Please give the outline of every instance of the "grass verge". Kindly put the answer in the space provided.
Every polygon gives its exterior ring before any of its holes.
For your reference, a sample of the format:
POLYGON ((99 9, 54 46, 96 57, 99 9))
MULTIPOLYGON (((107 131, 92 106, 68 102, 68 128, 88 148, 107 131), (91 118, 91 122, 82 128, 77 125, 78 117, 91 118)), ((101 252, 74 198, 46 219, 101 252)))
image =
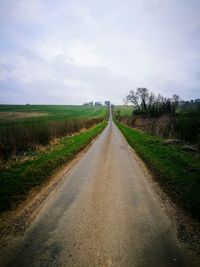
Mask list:
POLYGON ((16 206, 17 204, 25 198, 30 189, 41 184, 51 176, 57 169, 65 164, 73 158, 77 153, 88 145, 91 141, 96 136, 103 131, 107 124, 106 122, 101 122, 103 123, 98 124, 86 131, 77 135, 69 137, 62 138, 59 142, 55 144, 49 145, 45 151, 36 153, 31 157, 29 157, 24 161, 13 163, 9 165, 8 164, 1 169, 0 178, 0 212, 2 212, 16 206))
POLYGON ((147 134, 126 126, 124 124, 117 122, 116 124, 124 135, 128 142, 135 150, 139 155, 146 163, 164 189, 167 193, 173 200, 177 204, 183 208, 192 215, 198 219, 200 219, 200 191, 199 193, 200 185, 200 164, 199 155, 191 155, 191 153, 186 152, 182 151, 180 147, 176 146, 166 145, 163 139, 153 135, 147 134))

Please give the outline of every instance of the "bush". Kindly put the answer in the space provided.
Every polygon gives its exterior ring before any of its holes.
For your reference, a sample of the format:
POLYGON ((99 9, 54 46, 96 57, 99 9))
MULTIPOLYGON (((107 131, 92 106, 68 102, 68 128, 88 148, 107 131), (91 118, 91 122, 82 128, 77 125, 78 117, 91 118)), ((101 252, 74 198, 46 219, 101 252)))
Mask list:
POLYGON ((198 112, 189 112, 187 113, 182 113, 178 114, 175 125, 175 131, 176 131, 178 136, 180 139, 194 143, 199 143, 200 145, 200 113, 198 112))

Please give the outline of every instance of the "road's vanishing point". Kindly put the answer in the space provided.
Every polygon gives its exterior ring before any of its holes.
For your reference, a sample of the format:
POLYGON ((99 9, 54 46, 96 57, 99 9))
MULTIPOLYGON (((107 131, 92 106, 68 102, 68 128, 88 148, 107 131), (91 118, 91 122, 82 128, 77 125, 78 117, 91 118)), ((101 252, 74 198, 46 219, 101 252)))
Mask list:
POLYGON ((176 232, 162 204, 154 190, 150 179, 130 147, 110 117, 108 126, 92 145, 75 167, 68 172, 63 180, 45 201, 37 217, 26 232, 22 241, 18 244, 9 260, 8 266, 103 266, 149 266, 198 266, 193 261, 190 253, 179 241, 176 236, 176 232))

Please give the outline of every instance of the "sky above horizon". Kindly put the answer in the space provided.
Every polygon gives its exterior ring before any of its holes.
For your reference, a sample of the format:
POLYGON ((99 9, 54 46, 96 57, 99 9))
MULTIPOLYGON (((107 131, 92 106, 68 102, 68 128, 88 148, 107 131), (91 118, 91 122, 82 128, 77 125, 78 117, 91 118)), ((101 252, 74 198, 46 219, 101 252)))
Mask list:
POLYGON ((184 100, 200 98, 200 0, 194 0, 103 0, 99 1, 94 0, 0 0, 0 103, 21 104, 29 103, 34 104, 81 104, 88 101, 99 101, 110 100, 116 104, 120 104, 130 90, 140 87, 145 87, 157 94, 161 93, 165 98, 177 93, 184 100))

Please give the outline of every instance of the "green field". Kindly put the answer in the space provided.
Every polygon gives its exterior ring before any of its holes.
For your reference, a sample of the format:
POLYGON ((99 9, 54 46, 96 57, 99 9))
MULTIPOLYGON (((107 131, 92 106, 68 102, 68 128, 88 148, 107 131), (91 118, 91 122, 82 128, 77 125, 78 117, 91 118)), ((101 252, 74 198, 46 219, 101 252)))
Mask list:
POLYGON ((105 117, 107 113, 107 107, 103 106, 95 106, 65 105, 0 105, 0 127, 5 127, 10 126, 17 123, 27 123, 25 124, 33 123, 49 121, 54 121, 66 119, 70 119, 85 118, 85 119, 92 118, 105 117))
POLYGON ((21 155, 25 153, 31 153, 37 150, 38 146, 45 146, 54 140, 54 139, 72 135, 81 131, 82 130, 87 129, 107 118, 108 114, 108 107, 104 106, 78 106, 56 105, 0 105, 0 157, 2 160, 21 155))
POLYGON ((118 127, 122 132, 126 138, 128 142, 136 151, 139 155, 146 163, 162 186, 165 190, 172 198, 176 203, 182 207, 191 214, 200 219, 200 196, 199 192, 200 184, 200 165, 199 154, 195 154, 190 152, 183 151, 181 145, 167 145, 162 138, 142 132, 126 126, 124 124, 117 122, 118 127))
POLYGON ((119 111, 120 116, 123 117, 131 117, 133 112, 133 108, 134 110, 133 106, 123 105, 116 105, 114 108, 114 112, 118 113, 119 111))

